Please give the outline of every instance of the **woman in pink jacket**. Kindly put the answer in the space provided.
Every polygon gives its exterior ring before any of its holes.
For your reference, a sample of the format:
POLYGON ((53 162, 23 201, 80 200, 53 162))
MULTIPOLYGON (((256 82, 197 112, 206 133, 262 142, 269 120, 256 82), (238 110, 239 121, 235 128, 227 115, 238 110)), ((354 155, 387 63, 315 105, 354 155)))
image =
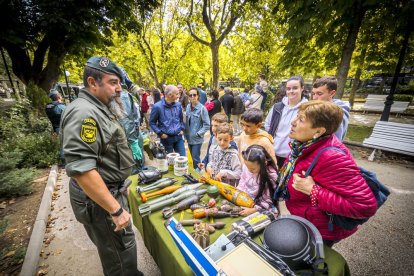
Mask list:
POLYGON ((287 161, 281 169, 278 179, 279 186, 278 191, 279 200, 285 198, 287 208, 291 214, 300 216, 309 220, 318 228, 326 245, 331 246, 336 242, 353 234, 357 229, 350 231, 344 229, 334 224, 333 229, 329 229, 330 220, 329 213, 355 218, 364 218, 372 216, 377 210, 376 200, 372 192, 362 176, 350 152, 336 137, 334 133, 342 122, 342 109, 333 103, 320 101, 311 101, 300 105, 297 117, 293 120, 289 137, 293 139, 291 145, 292 149, 287 161), (310 175, 305 178, 304 174, 319 151, 326 147, 336 147, 342 151, 338 151, 331 149, 325 150, 319 157, 310 175))

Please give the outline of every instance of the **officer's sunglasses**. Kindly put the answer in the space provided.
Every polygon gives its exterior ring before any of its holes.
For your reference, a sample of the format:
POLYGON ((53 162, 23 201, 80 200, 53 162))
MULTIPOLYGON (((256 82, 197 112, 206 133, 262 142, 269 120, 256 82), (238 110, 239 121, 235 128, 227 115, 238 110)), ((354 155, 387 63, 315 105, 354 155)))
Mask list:
POLYGON ((198 95, 196 94, 189 94, 189 97, 196 97, 198 95))

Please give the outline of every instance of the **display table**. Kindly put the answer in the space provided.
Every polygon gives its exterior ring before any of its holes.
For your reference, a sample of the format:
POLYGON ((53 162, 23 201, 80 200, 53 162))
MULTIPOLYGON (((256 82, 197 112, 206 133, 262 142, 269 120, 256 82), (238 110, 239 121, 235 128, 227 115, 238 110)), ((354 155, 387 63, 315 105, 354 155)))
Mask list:
MULTIPOLYGON (((164 275, 194 275, 169 233, 164 225, 165 221, 159 210, 146 217, 141 217, 138 211, 138 206, 142 203, 136 190, 138 179, 136 175, 129 178, 133 181, 130 187, 129 199, 130 209, 134 224, 141 234, 145 245, 157 264, 163 276, 164 275)), ((349 275, 349 268, 344 258, 334 250, 324 246, 325 254, 325 260, 328 264, 329 268, 329 275, 349 275)), ((222 218, 217 220, 226 223, 225 229, 220 230, 216 230, 216 232, 210 235, 210 245, 222 234, 228 234, 231 230, 231 223, 241 218, 222 218)), ((193 219, 192 212, 187 210, 173 214, 178 221, 184 219, 193 219)), ((177 179, 177 185, 186 179, 183 177, 178 177, 170 172, 162 177, 169 177, 177 179)), ((184 227, 189 233, 193 232, 192 226, 184 227)), ((206 222, 210 221, 207 219, 202 219, 206 222)), ((202 199, 208 199, 207 195, 202 199)))

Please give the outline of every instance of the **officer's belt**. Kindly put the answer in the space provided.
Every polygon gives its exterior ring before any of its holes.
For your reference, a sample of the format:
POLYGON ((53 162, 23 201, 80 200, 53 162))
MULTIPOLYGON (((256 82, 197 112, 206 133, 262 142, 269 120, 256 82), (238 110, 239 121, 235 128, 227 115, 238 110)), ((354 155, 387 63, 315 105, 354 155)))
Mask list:
MULTIPOLYGON (((105 184, 110 192, 114 194, 116 192, 120 190, 124 186, 125 182, 125 180, 121 181, 113 182, 105 182, 105 184)), ((81 187, 78 184, 75 179, 71 178, 71 184, 77 189, 83 191, 81 187)))

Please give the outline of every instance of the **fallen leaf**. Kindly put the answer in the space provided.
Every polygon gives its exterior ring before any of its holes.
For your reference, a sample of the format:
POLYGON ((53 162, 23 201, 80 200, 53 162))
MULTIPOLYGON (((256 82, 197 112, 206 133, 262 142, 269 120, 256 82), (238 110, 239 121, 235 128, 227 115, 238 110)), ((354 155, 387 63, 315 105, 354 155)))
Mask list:
POLYGON ((43 176, 45 177, 41 177, 39 178, 34 180, 33 182, 36 182, 34 183, 38 182, 42 182, 47 180, 48 178, 48 176, 43 176))
POLYGON ((6 258, 11 257, 15 255, 15 251, 9 251, 9 252, 5 254, 3 258, 6 258))
POLYGON ((43 269, 39 270, 37 274, 38 276, 42 276, 48 274, 48 270, 46 269, 43 269))
POLYGON ((16 201, 13 197, 10 201, 9 199, 9 204, 14 204, 16 201))
POLYGON ((16 231, 18 230, 15 228, 11 229, 9 229, 9 230, 5 232, 8 234, 12 234, 16 231))
POLYGON ((0 209, 5 209, 7 205, 6 201, 4 201, 0 203, 0 209))

